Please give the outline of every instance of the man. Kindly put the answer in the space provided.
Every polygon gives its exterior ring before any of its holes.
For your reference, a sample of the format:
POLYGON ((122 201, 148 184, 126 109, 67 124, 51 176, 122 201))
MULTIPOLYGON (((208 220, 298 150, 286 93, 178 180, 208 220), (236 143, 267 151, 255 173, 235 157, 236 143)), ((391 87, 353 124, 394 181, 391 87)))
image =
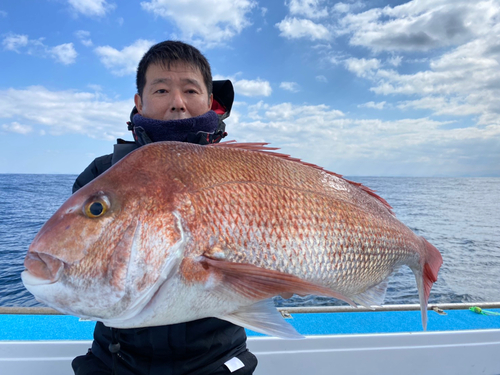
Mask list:
MULTIPOLYGON (((205 144, 217 142, 225 136, 223 119, 229 115, 233 97, 232 86, 229 81, 218 83, 219 90, 230 85, 229 95, 222 93, 218 100, 213 100, 211 68, 204 56, 195 48, 182 42, 166 41, 153 46, 142 58, 137 71, 137 92, 134 97, 135 105, 129 126, 134 135, 135 142, 118 141, 113 154, 103 156, 94 160, 77 179, 73 187, 74 192, 92 180, 134 149, 150 142, 163 141, 178 141, 205 144), (230 98, 224 103, 220 98, 230 98), (213 107, 217 109, 220 115, 213 111, 213 107)), ((121 375, 142 374, 168 374, 211 375, 228 374, 243 375, 252 374, 257 364, 255 356, 246 349, 246 335, 244 329, 229 322, 212 318, 166 326, 131 329, 116 329, 107 327, 97 322, 92 347, 86 355, 75 358, 72 365, 76 375, 99 374, 117 374, 121 375)))

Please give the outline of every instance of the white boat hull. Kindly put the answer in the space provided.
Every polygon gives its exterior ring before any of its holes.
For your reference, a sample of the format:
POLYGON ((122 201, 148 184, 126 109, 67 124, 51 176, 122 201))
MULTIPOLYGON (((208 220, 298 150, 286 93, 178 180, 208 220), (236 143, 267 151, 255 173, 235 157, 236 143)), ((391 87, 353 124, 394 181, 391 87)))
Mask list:
MULTIPOLYGON (((259 363, 255 375, 285 374, 290 375, 368 374, 395 375, 433 374, 440 375, 473 375, 477 374, 500 375, 500 303, 484 303, 482 307, 486 315, 472 313, 465 304, 430 306, 428 332, 422 331, 419 305, 398 305, 379 307, 379 311, 355 310, 345 307, 303 308, 288 309, 281 312, 292 319, 288 321, 301 333, 307 336, 302 340, 288 340, 268 337, 248 331, 248 347, 257 356, 259 363)), ((95 323, 68 316, 55 315, 51 309, 0 308, 0 375, 67 375, 72 373, 71 362, 74 358, 87 352, 95 323)))
MULTIPOLYGON (((303 340, 288 340, 266 337, 249 337, 248 342, 249 349, 257 356, 259 363, 255 375, 277 374, 298 375, 364 374, 399 375, 429 374, 444 375, 500 374, 500 329, 487 330, 405 333, 310 336, 303 340)), ((52 341, 0 341, 0 374, 5 375, 22 375, 26 374, 49 375, 66 375, 72 373, 71 362, 73 358, 86 352, 92 341, 52 341)))

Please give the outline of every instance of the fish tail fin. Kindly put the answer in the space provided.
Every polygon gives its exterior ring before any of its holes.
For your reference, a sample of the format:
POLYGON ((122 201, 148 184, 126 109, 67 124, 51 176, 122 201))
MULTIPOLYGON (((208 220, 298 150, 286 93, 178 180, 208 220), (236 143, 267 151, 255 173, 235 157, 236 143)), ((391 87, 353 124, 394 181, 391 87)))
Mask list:
POLYGON ((426 330, 427 324, 427 311, 428 301, 433 283, 437 281, 437 275, 443 261, 441 254, 435 247, 422 237, 421 237, 424 247, 424 251, 419 268, 412 268, 416 278, 421 309, 422 321, 423 329, 426 330))

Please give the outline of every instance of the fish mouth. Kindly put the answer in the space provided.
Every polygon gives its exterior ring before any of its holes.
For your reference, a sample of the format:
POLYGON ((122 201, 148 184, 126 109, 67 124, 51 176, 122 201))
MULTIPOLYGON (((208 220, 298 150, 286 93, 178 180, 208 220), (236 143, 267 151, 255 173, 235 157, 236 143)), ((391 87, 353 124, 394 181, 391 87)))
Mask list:
POLYGON ((26 269, 21 274, 21 278, 25 286, 37 286, 48 285, 56 283, 58 281, 53 281, 35 276, 30 271, 26 269))
POLYGON ((64 263, 63 261, 48 254, 36 252, 37 251, 29 251, 27 254, 24 262, 25 270, 22 274, 23 275, 24 273, 26 281, 31 285, 41 285, 52 284, 58 281, 62 274, 64 267, 64 263))

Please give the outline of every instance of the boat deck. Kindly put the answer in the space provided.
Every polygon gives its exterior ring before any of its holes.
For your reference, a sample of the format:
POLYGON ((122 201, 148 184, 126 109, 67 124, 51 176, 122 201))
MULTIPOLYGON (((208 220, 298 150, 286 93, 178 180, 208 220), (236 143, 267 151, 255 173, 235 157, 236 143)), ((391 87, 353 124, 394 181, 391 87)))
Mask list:
MULTIPOLYGON (((445 316, 433 311, 428 312, 428 330, 424 332, 421 325, 420 311, 378 311, 320 312, 298 313, 291 310, 292 319, 287 319, 300 333, 306 336, 306 340, 286 340, 268 337, 248 330, 248 346, 258 357, 259 365, 255 375, 276 373, 322 375, 348 372, 352 374, 415 374, 419 373, 436 374, 500 374, 500 316, 479 315, 466 309, 444 309, 445 316)), ((9 314, 0 314, 0 367, 2 375, 12 375, 33 373, 54 375, 71 373, 70 362, 74 356, 85 353, 90 344, 95 323, 69 316, 55 315, 43 315, 9 314)), ((500 313, 500 308, 488 308, 487 310, 500 313)))

